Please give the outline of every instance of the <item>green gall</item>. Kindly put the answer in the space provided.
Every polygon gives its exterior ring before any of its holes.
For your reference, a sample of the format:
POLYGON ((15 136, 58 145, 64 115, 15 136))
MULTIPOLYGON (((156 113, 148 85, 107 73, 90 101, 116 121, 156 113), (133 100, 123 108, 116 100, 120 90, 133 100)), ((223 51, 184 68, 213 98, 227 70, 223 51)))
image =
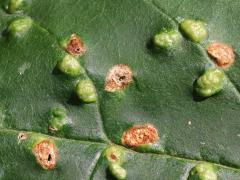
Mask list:
POLYGON ((6 1, 6 2, 4 6, 5 10, 9 13, 17 13, 23 10, 27 6, 27 2, 24 0, 10 0, 6 1))
POLYGON ((32 19, 28 17, 22 17, 24 18, 19 18, 11 22, 10 25, 9 25, 7 30, 9 34, 13 36, 17 36, 19 37, 25 34, 31 27, 33 23, 32 19))
POLYGON ((105 152, 105 155, 109 162, 111 163, 115 163, 121 165, 124 161, 124 151, 121 147, 117 146, 112 146, 108 148, 107 148, 105 152))
POLYGON ((197 20, 185 20, 181 22, 180 27, 180 28, 187 37, 191 40, 195 42, 200 42, 207 38, 207 29, 205 23, 201 21, 197 20))
POLYGON ((210 68, 212 69, 208 69, 203 75, 199 77, 196 83, 196 89, 195 89, 197 94, 202 97, 209 97, 217 93, 222 90, 224 85, 225 79, 225 74, 221 70, 214 68, 210 68))
POLYGON ((126 174, 127 174, 125 169, 120 166, 121 165, 114 163, 112 163, 109 165, 109 169, 111 173, 116 179, 121 180, 125 179, 126 178, 126 174))
POLYGON ((163 48, 167 48, 176 46, 179 42, 181 38, 180 34, 176 31, 172 30, 168 31, 163 31, 155 35, 153 39, 154 45, 157 47, 163 48))
POLYGON ((66 55, 58 64, 58 68, 59 68, 61 72, 70 76, 75 76, 85 73, 85 71, 78 61, 77 59, 70 55, 66 55))
POLYGON ((217 177, 216 170, 212 164, 208 163, 201 163, 197 165, 196 165, 190 172, 188 179, 189 180, 217 180, 217 177))
POLYGON ((96 102, 97 100, 97 96, 95 88, 91 80, 87 79, 83 80, 80 80, 77 84, 76 89, 76 93, 80 100, 82 100, 82 101, 87 103, 96 102))
POLYGON ((53 110, 52 108, 50 112, 49 127, 49 131, 51 131, 52 132, 61 130, 66 123, 67 125, 67 115, 65 109, 61 108, 53 108, 53 110))

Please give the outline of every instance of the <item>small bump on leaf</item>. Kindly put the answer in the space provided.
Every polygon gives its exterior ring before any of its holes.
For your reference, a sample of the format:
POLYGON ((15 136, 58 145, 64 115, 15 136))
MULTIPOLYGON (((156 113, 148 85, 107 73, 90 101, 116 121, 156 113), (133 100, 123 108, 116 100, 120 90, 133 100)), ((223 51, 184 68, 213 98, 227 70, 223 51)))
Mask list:
POLYGON ((28 17, 20 17, 22 18, 18 18, 11 22, 7 29, 7 32, 12 36, 16 37, 20 37, 24 35, 31 27, 33 23, 32 19, 28 17))
POLYGON ((42 168, 47 170, 54 169, 56 167, 57 155, 57 151, 54 144, 49 140, 43 140, 34 146, 32 150, 33 153, 36 158, 37 162, 39 163, 42 168))
POLYGON ((4 5, 4 10, 5 8, 6 12, 13 14, 11 13, 18 13, 22 11, 28 7, 29 5, 29 0, 7 0, 4 5))
POLYGON ((198 164, 191 170, 189 175, 188 180, 196 180, 194 179, 203 180, 217 180, 217 177, 216 170, 212 164, 203 162, 198 164))
POLYGON ((124 89, 132 80, 132 75, 133 77, 132 71, 127 65, 121 64, 119 64, 112 67, 107 74, 105 81, 105 90, 109 92, 115 92, 115 91, 124 89))
POLYGON ((49 123, 49 127, 48 127, 50 132, 55 132, 60 130, 64 127, 63 126, 67 124, 67 115, 65 109, 61 108, 57 108, 59 107, 51 109, 49 123))
POLYGON ((232 47, 226 44, 220 43, 212 43, 207 47, 207 51, 209 55, 215 62, 219 67, 228 67, 234 63, 235 59, 235 55, 232 47))
POLYGON ((97 100, 97 95, 95 87, 90 79, 83 79, 85 80, 81 80, 77 83, 76 90, 75 90, 78 97, 78 98, 84 102, 89 103, 96 102, 97 100))
POLYGON ((173 30, 165 30, 155 35, 153 39, 154 45, 157 47, 164 48, 168 48, 176 46, 179 42, 181 37, 179 33, 177 31, 173 30))
POLYGON ((60 71, 67 75, 72 76, 77 76, 81 74, 85 73, 85 71, 78 61, 77 59, 70 55, 66 55, 58 64, 58 67, 60 71))
POLYGON ((187 20, 183 20, 180 25, 180 28, 187 37, 191 40, 195 42, 200 42, 207 38, 207 30, 206 26, 204 22, 198 20, 194 20, 186 19, 187 20))
POLYGON ((122 144, 131 147, 135 147, 146 144, 152 144, 156 143, 156 142, 159 138, 157 130, 153 125, 149 124, 144 124, 146 125, 137 125, 130 128, 125 131, 122 136, 121 140, 122 144))
POLYGON ((199 77, 196 83, 196 87, 195 90, 198 95, 202 97, 209 97, 221 91, 223 88, 225 80, 225 73, 220 70, 215 68, 211 68, 206 71, 205 72, 202 76, 199 77))
POLYGON ((116 179, 121 180, 125 179, 127 174, 126 170, 120 166, 121 165, 115 163, 111 163, 109 166, 109 169, 111 173, 116 179))

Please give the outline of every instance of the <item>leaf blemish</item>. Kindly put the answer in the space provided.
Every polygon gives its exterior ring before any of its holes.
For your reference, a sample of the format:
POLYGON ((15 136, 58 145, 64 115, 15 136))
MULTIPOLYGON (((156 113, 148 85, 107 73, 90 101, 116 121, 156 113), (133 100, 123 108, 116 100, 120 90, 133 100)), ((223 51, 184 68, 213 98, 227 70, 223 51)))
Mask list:
POLYGON ((132 78, 133 74, 131 69, 126 65, 122 64, 119 64, 112 67, 107 74, 105 81, 105 90, 109 92, 114 92, 118 90, 124 89, 132 80, 132 78))
POLYGON ((125 131, 122 136, 121 140, 122 144, 131 147, 135 147, 146 144, 152 144, 156 143, 156 142, 159 138, 157 130, 153 125, 149 124, 144 124, 146 125, 137 125, 130 128, 125 131))
POLYGON ((34 146, 32 150, 32 151, 35 156, 37 161, 41 166, 43 168, 47 170, 50 169, 54 169, 56 166, 57 152, 55 147, 53 143, 52 143, 48 140, 44 140, 34 146))
POLYGON ((19 141, 26 140, 28 138, 27 133, 23 132, 20 132, 17 137, 19 141))
POLYGON ((207 51, 209 55, 215 62, 219 67, 228 67, 233 64, 235 60, 235 56, 234 51, 232 47, 226 44, 220 43, 212 43, 207 47, 207 51))
POLYGON ((80 39, 76 34, 72 34, 68 43, 65 48, 66 51, 72 55, 81 56, 84 54, 85 54, 86 50, 86 49, 83 43, 80 39))

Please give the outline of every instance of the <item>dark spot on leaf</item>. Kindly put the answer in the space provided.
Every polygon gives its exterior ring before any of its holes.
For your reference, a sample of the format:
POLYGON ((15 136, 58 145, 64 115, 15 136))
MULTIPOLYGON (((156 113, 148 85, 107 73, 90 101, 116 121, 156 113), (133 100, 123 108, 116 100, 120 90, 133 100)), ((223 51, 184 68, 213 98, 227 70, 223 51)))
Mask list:
POLYGON ((48 157, 48 161, 51 161, 52 157, 51 159, 51 154, 49 154, 48 157))

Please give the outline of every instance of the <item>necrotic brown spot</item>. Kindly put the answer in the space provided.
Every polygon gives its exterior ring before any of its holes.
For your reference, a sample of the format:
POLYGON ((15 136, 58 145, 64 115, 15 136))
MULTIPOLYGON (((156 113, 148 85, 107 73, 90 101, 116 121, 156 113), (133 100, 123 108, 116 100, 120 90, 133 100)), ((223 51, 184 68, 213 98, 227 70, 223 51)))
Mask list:
POLYGON ((17 137, 19 141, 26 140, 28 136, 27 135, 25 132, 21 132, 17 135, 19 136, 17 137))
POLYGON ((208 46, 207 51, 210 57, 212 57, 216 64, 220 67, 228 67, 232 64, 234 63, 235 59, 235 55, 233 49, 233 48, 228 45, 220 43, 213 43, 208 46))
POLYGON ((156 142, 159 139, 157 130, 156 129, 153 125, 147 124, 143 125, 138 125, 131 128, 130 128, 123 133, 121 141, 123 145, 125 145, 131 147, 136 147, 140 145, 148 144, 152 144, 156 142))
POLYGON ((53 143, 52 143, 48 140, 44 140, 39 143, 35 145, 32 151, 35 156, 38 163, 45 169, 51 169, 55 168, 56 164, 57 152, 55 147, 53 143))
POLYGON ((117 160, 117 156, 115 154, 111 153, 110 158, 115 161, 117 160))
POLYGON ((66 51, 72 55, 82 56, 86 51, 86 47, 85 49, 84 45, 80 39, 81 38, 78 38, 76 34, 72 34, 70 39, 69 42, 66 47, 66 51))
POLYGON ((113 92, 117 90, 120 90, 126 87, 132 80, 132 72, 130 68, 126 65, 122 64, 118 64, 118 65, 113 66, 109 71, 106 77, 105 84, 105 90, 109 92, 113 92))

